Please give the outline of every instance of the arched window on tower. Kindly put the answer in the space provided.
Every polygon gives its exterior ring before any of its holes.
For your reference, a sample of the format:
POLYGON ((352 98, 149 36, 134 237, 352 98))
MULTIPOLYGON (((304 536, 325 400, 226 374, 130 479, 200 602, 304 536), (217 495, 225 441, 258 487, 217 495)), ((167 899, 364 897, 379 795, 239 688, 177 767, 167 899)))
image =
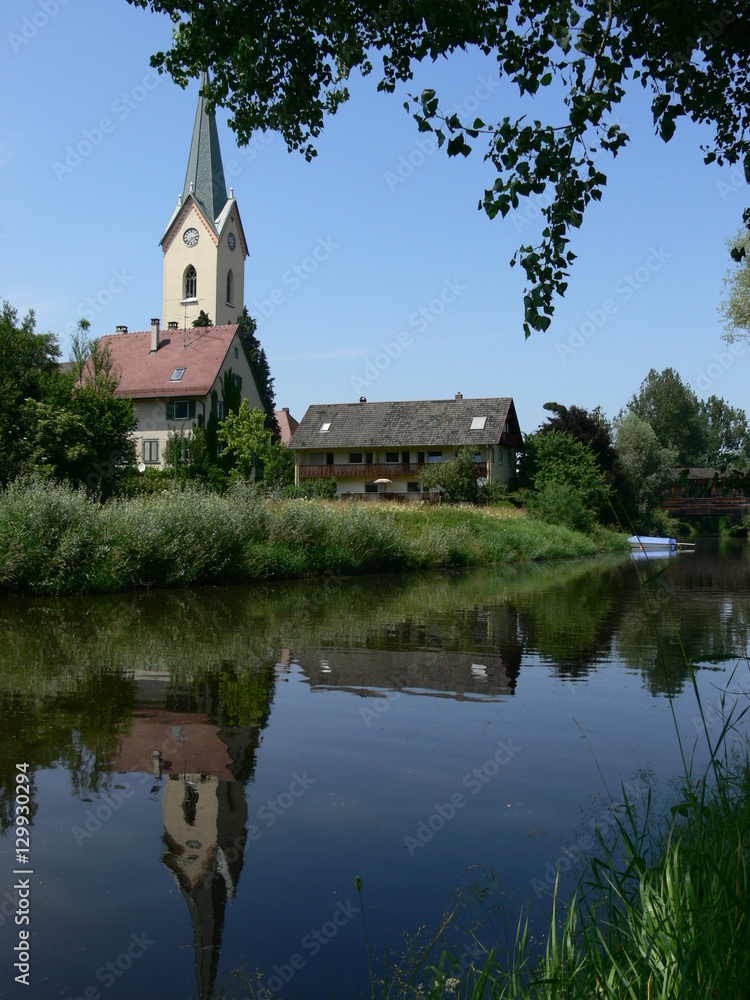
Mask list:
POLYGON ((229 305, 233 305, 234 291, 233 273, 231 269, 227 272, 226 289, 226 303, 229 305))
POLYGON ((192 299, 197 297, 197 275, 194 266, 190 265, 185 271, 184 280, 184 299, 192 299))

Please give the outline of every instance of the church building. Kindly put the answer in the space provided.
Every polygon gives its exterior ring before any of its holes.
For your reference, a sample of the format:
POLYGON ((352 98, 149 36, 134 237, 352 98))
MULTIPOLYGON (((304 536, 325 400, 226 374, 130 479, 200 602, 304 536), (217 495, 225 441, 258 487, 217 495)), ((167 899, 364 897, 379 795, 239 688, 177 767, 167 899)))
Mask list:
MULTIPOLYGON (((109 348, 114 373, 119 377, 118 394, 133 398, 138 424, 135 436, 139 467, 163 467, 166 445, 170 432, 191 429, 195 420, 207 421, 214 404, 220 421, 225 415, 222 387, 229 378, 252 408, 264 408, 236 323, 244 307, 244 264, 248 249, 233 188, 227 194, 215 116, 208 112, 203 94, 199 96, 184 187, 160 242, 164 254, 162 316, 151 320, 150 330, 131 333, 121 325, 114 335, 101 337, 101 344, 109 348), (207 314, 214 326, 192 326, 202 312, 207 314)), ((204 72, 201 87, 208 81, 204 72)))

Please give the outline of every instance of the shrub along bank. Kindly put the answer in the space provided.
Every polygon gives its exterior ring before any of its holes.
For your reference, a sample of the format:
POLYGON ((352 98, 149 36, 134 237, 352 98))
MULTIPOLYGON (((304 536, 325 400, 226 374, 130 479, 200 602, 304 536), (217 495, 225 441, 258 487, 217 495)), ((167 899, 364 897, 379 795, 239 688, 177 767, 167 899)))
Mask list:
POLYGON ((330 502, 312 499, 275 500, 264 497, 250 485, 238 483, 222 496, 194 486, 102 504, 63 484, 33 481, 11 483, 0 495, 0 593, 7 595, 109 592, 137 587, 247 582, 273 578, 403 571, 584 556, 628 547, 623 537, 602 530, 588 535, 533 519, 511 508, 440 507, 330 502))

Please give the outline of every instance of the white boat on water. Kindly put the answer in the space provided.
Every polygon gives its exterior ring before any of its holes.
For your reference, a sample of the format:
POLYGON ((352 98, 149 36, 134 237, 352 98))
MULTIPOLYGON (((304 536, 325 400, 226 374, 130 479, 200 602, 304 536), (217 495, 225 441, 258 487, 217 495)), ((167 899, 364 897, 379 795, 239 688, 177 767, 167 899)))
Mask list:
POLYGON ((681 551, 693 551, 695 547, 694 543, 679 542, 673 538, 666 537, 644 536, 633 535, 628 538, 633 558, 667 558, 676 554, 681 551))
POLYGON ((663 550, 676 551, 677 547, 677 541, 673 538, 665 537, 643 536, 634 535, 627 538, 632 549, 642 551, 663 550))

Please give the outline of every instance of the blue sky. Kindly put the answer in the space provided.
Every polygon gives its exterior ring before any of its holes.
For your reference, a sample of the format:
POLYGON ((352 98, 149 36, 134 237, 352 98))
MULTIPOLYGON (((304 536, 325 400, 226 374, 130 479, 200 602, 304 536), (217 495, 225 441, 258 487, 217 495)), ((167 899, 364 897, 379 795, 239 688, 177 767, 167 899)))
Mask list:
MULTIPOLYGON (((549 331, 524 340, 522 329, 523 274, 507 265, 516 247, 538 235, 533 204, 506 218, 489 221, 476 205, 494 177, 479 148, 466 160, 449 159, 420 134, 402 106, 407 93, 434 85, 447 109, 461 108, 491 121, 518 110, 517 97, 497 77, 492 60, 470 53, 419 68, 414 83, 393 96, 375 93, 376 77, 351 82, 352 99, 328 124, 311 165, 274 135, 260 135, 239 151, 221 110, 217 117, 227 184, 234 187, 251 252, 245 268, 245 297, 276 379, 277 401, 300 419, 310 402, 373 400, 513 395, 523 430, 539 425, 545 400, 602 408, 611 418, 624 405, 651 368, 673 367, 703 396, 715 393, 750 412, 748 349, 732 356, 723 340, 717 308, 729 259, 724 240, 737 230, 750 197, 740 169, 704 166, 699 146, 709 133, 684 123, 668 146, 654 137, 646 97, 634 91, 621 108, 620 120, 633 139, 617 160, 602 162, 610 181, 601 204, 593 206, 573 244, 578 259, 549 331)), ((123 0, 16 0, 0 8, 0 80, 4 96, 0 124, 0 294, 22 313, 35 308, 39 329, 58 333, 66 355, 71 331, 82 314, 90 316, 93 334, 145 328, 161 308, 162 255, 158 242, 182 188, 198 90, 197 81, 184 91, 149 69, 149 55, 169 42, 168 20, 131 7, 123 0)), ((525 106, 531 115, 545 111, 543 101, 525 106)))

